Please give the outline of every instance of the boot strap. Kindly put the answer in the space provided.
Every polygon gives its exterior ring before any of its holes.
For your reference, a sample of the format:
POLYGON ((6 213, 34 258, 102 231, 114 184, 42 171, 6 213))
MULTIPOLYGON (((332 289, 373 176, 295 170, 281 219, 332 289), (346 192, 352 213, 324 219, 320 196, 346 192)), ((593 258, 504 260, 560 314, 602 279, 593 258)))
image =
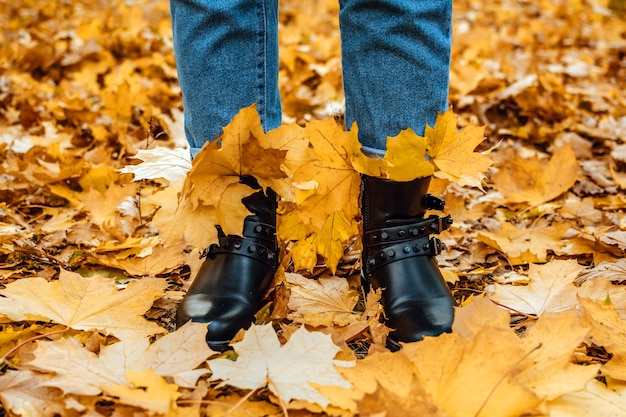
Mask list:
POLYGON ((363 267, 368 275, 380 267, 399 260, 417 256, 437 256, 446 246, 436 237, 430 238, 429 234, 438 233, 449 228, 452 223, 450 215, 442 217, 434 215, 421 221, 406 225, 389 227, 372 231, 366 233, 366 250, 368 254, 363 267))
POLYGON ((216 226, 218 233, 219 244, 212 244, 207 248, 205 248, 200 257, 213 257, 218 254, 230 253, 248 257, 259 260, 275 271, 278 265, 278 255, 275 246, 275 236, 276 230, 274 226, 258 222, 253 222, 245 221, 243 233, 244 237, 233 235, 225 235, 220 226, 216 226))
POLYGON ((426 237, 431 234, 437 234, 449 228, 453 222, 450 214, 443 217, 432 215, 424 220, 406 225, 393 226, 366 232, 365 237, 366 246, 371 246, 413 240, 419 238, 426 237))

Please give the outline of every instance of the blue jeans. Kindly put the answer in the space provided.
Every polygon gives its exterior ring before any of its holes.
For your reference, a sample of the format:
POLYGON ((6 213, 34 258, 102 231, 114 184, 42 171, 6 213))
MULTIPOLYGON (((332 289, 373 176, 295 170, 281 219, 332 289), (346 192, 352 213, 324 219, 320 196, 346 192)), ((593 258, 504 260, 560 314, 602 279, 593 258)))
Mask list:
MULTIPOLYGON (((356 121, 359 127, 359 140, 366 151, 384 153, 387 136, 396 136, 400 130, 410 127, 418 134, 422 134, 427 123, 433 126, 437 113, 447 110, 451 43, 452 0, 340 0, 339 20, 341 33, 343 79, 346 102, 346 121, 349 128, 356 121)), ((185 113, 185 129, 193 158, 205 142, 215 139, 239 110, 256 102, 263 126, 266 131, 280 126, 282 114, 278 83, 278 0, 170 0, 174 39, 174 47, 185 113)))

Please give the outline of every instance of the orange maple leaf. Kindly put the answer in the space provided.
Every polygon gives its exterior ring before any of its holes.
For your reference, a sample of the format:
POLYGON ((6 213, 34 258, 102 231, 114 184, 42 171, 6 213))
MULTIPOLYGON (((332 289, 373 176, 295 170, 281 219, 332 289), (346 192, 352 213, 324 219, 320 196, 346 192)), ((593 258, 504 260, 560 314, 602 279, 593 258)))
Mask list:
POLYGON ((570 146, 557 148, 549 160, 541 160, 537 157, 527 158, 514 158, 507 161, 493 177, 494 184, 504 196, 507 202, 514 203, 527 203, 533 206, 540 205, 557 197, 571 188, 577 180, 579 165, 574 152, 570 146))
POLYGON ((438 115, 434 127, 427 126, 425 130, 425 136, 427 143, 427 155, 431 158, 437 169, 434 174, 435 176, 453 181, 463 185, 473 186, 481 188, 481 182, 485 172, 492 164, 488 151, 482 153, 473 151, 484 139, 484 127, 470 125, 458 132, 456 118, 450 109, 444 113, 438 115))
POLYGON ((264 189, 275 184, 275 180, 285 179, 286 175, 281 169, 287 150, 265 148, 261 143, 265 135, 257 112, 254 105, 241 110, 225 128, 223 134, 215 140, 206 144, 194 160, 182 190, 182 204, 190 204, 195 208, 201 205, 215 208, 212 215, 205 215, 197 221, 207 224, 220 225, 226 234, 242 234, 243 219, 251 214, 240 201, 255 192, 252 188, 240 183, 240 177, 247 175, 255 177, 264 189))

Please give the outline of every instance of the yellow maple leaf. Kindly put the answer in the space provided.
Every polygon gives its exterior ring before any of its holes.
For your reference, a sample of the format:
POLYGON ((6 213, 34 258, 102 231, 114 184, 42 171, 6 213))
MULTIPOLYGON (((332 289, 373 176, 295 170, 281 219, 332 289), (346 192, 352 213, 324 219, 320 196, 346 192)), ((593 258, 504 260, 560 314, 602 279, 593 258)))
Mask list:
POLYGON ((577 295, 597 300, 603 300, 608 295, 621 303, 626 301, 626 292, 622 286, 614 285, 606 279, 599 279, 589 280, 578 286, 574 285, 574 279, 585 269, 575 260, 554 260, 544 265, 531 264, 528 273, 531 282, 527 285, 504 285, 496 283, 494 287, 494 293, 490 295, 490 298, 509 308, 529 314, 540 315, 546 312, 555 312, 575 309, 578 304, 577 295))
POLYGON ((130 386, 127 376, 128 371, 142 371, 149 369, 159 376, 173 378, 177 385, 193 389, 201 375, 209 371, 205 368, 196 369, 209 357, 216 354, 206 344, 206 324, 189 322, 174 332, 168 334, 151 344, 148 338, 136 338, 126 339, 114 344, 103 346, 97 355, 90 351, 74 338, 63 338, 53 341, 38 342, 36 349, 32 353, 32 358, 22 364, 25 368, 37 371, 66 393, 80 395, 98 395, 113 385, 130 386))
POLYGON ((313 233, 312 235, 308 236, 304 239, 301 239, 295 242, 291 248, 289 255, 293 263, 293 269, 296 271, 312 271, 317 264, 318 259, 317 252, 317 247, 316 240, 317 234, 313 233))
POLYGON ((240 183, 240 177, 247 175, 255 177, 263 188, 272 187, 278 192, 286 188, 286 175, 281 169, 288 150, 274 149, 264 145, 260 142, 270 142, 265 137, 255 105, 241 110, 224 129, 222 135, 215 140, 207 143, 193 161, 192 166, 183 186, 181 200, 181 205, 191 204, 194 210, 201 206, 213 207, 214 211, 204 213, 205 217, 201 221, 207 224, 220 225, 226 234, 242 235, 243 219, 251 214, 240 201, 256 191, 250 187, 240 183))
POLYGON ((291 240, 298 241, 304 240, 308 236, 313 235, 316 231, 310 224, 308 225, 303 224, 296 211, 286 211, 285 213, 277 217, 277 232, 279 239, 288 236, 291 240))
POLYGON ((434 167, 432 163, 426 159, 426 140, 410 129, 402 130, 396 137, 388 137, 387 142, 387 150, 384 159, 387 163, 387 178, 396 181, 410 181, 416 178, 431 176, 434 172, 434 167))
POLYGON ((186 263, 189 263, 189 254, 185 253, 188 248, 188 244, 182 242, 170 245, 158 245, 152 248, 150 255, 142 257, 134 256, 121 258, 115 255, 111 256, 96 254, 94 255, 100 265, 108 266, 120 269, 133 276, 155 276, 170 272, 186 263))
POLYGON ((314 226, 303 224, 297 212, 291 212, 286 215, 288 222, 280 224, 279 237, 284 240, 291 240, 295 241, 292 246, 289 253, 293 262, 295 271, 307 270, 312 271, 317 264, 319 254, 325 261, 326 265, 334 275, 338 265, 344 254, 345 243, 358 231, 358 224, 355 219, 347 220, 343 211, 338 211, 328 215, 321 230, 315 231, 314 226), (293 224, 293 228, 288 227, 293 224))
POLYGON ((178 392, 178 386, 174 384, 170 384, 163 378, 157 375, 150 369, 146 369, 141 371, 134 371, 130 370, 126 375, 128 380, 132 385, 131 387, 124 385, 112 385, 105 387, 105 392, 109 395, 118 397, 121 402, 148 410, 157 413, 164 414, 176 408, 176 400, 183 394, 178 392))
POLYGON ((325 258, 328 265, 333 271, 343 255, 343 244, 348 239, 359 234, 358 225, 355 220, 359 215, 360 175, 352 166, 350 151, 358 139, 353 131, 348 132, 339 127, 334 120, 313 121, 305 127, 305 135, 310 143, 312 156, 300 156, 304 163, 295 170, 291 179, 297 206, 291 208, 291 223, 298 222, 303 225, 296 228, 279 227, 279 237, 285 241, 296 241, 290 253, 297 271, 303 269, 312 270, 317 262, 317 253, 325 258), (306 236, 303 240, 303 230, 306 230, 306 236))
POLYGON ((326 259, 326 262, 332 273, 334 274, 340 261, 343 256, 345 244, 355 233, 355 230, 358 230, 358 225, 354 219, 347 219, 343 211, 336 211, 326 218, 326 221, 320 232, 316 235, 317 252, 326 259))
POLYGON ((564 246, 563 236, 570 227, 566 224, 544 227, 538 227, 531 230, 520 228, 505 222, 501 224, 501 229, 493 232, 485 231, 480 231, 477 236, 478 240, 503 253, 512 264, 521 264, 539 262, 546 262, 548 251, 557 248, 564 246))
POLYGON ((485 172, 492 164, 488 152, 474 152, 475 148, 484 141, 484 127, 470 125, 458 132, 456 118, 451 110, 438 115, 434 127, 426 126, 425 133, 427 155, 431 158, 437 169, 433 175, 459 183, 461 185, 467 185, 481 188, 481 182, 485 172))
POLYGON ((523 337, 521 341, 527 356, 520 372, 516 377, 516 381, 529 388, 539 396, 549 401, 563 394, 582 390, 587 382, 596 377, 600 365, 592 365, 582 366, 573 364, 571 354, 589 334, 590 328, 582 324, 577 312, 572 310, 559 313, 545 313, 523 337))
POLYGON ((405 344, 405 353, 414 363, 435 403, 454 416, 493 415, 518 415, 530 412, 543 401, 551 399, 568 392, 578 391, 589 381, 594 378, 598 368, 572 364, 572 354, 590 331, 580 324, 575 312, 554 313, 540 318, 532 329, 521 338, 514 336, 514 332, 505 320, 484 324, 484 313, 489 310, 500 316, 499 308, 487 300, 481 300, 482 306, 477 309, 463 308, 457 309, 457 315, 467 324, 466 328, 474 329, 473 333, 460 336, 456 332, 437 338, 427 338, 421 343, 405 344), (475 376, 477 371, 482 376, 478 380, 475 376), (509 385, 506 389, 501 385, 509 385))
POLYGON ((574 151, 568 145, 555 150, 552 156, 548 161, 542 160, 537 157, 529 158, 513 158, 508 160, 493 177, 493 181, 498 191, 502 193, 506 202, 515 203, 527 203, 533 206, 539 205, 554 199, 568 190, 573 186, 577 179, 579 167, 574 151))
POLYGON ((601 382, 595 379, 589 381, 583 391, 571 392, 563 395, 547 404, 547 408, 550 416, 563 417, 579 417, 598 416, 617 417, 623 415, 626 401, 626 385, 623 381, 607 379, 607 382, 601 382))
POLYGON ((511 329, 485 326, 479 330, 473 338, 465 338, 455 334, 444 334, 437 338, 424 338, 423 343, 405 345, 403 351, 418 368, 418 374, 425 389, 432 397, 434 403, 452 416, 515 416, 534 410, 539 401, 536 395, 515 381, 511 372, 525 352, 520 345, 519 339, 511 329))
POLYGON ((347 409, 354 409, 352 403, 357 403, 359 410, 379 410, 371 400, 376 397, 393 409, 403 410, 411 401, 410 397, 415 391, 422 400, 420 405, 432 415, 469 416, 514 416, 536 412, 543 402, 580 389, 596 375, 598 366, 581 366, 572 363, 572 354, 590 330, 581 325, 575 312, 556 313, 539 319, 533 328, 520 338, 510 326, 510 315, 486 299, 476 299, 466 307, 457 308, 452 333, 426 338, 419 342, 403 344, 403 349, 397 353, 381 352, 371 354, 351 368, 340 369, 340 373, 354 385, 351 390, 336 388, 321 391, 335 404, 341 404, 347 409))
POLYGON ((297 201, 300 218, 307 224, 312 224, 318 230, 322 229, 328 216, 337 211, 344 211, 345 217, 350 219, 359 215, 360 174, 354 170, 350 161, 350 154, 348 150, 356 138, 355 133, 344 131, 332 119, 324 121, 314 121, 308 124, 305 129, 307 137, 311 144, 316 158, 307 163, 294 172, 293 181, 297 183, 303 183, 314 180, 318 183, 314 193, 309 195, 303 200, 297 201))
POLYGON ((452 416, 433 403, 432 399, 420 384, 417 378, 413 377, 405 382, 407 386, 411 389, 411 394, 402 396, 397 393, 397 385, 390 388, 380 385, 374 393, 368 393, 359 401, 358 410, 360 416, 376 416, 380 415, 389 416, 407 416, 411 415, 429 417, 448 417, 452 416))
POLYGON ((347 279, 336 277, 321 277, 317 280, 311 279, 295 273, 285 273, 285 277, 291 291, 288 306, 292 311, 288 317, 296 322, 310 325, 315 327, 320 326, 343 326, 357 321, 361 318, 353 311, 359 297, 359 292, 350 289, 347 279))
POLYGON ((611 355, 610 360, 602 366, 602 373, 607 376, 626 381, 626 322, 621 319, 613 304, 603 305, 586 298, 579 298, 579 303, 582 309, 582 322, 586 325, 592 327, 591 336, 595 342, 604 347, 611 355))
POLYGON ((315 389, 311 384, 328 385, 349 388, 350 384, 337 372, 334 365, 349 366, 354 363, 332 360, 340 350, 331 340, 330 336, 317 332, 309 332, 303 327, 294 332, 286 344, 282 347, 271 324, 261 326, 253 325, 245 334, 243 340, 232 345, 238 356, 236 361, 221 358, 209 360, 209 366, 213 372, 211 379, 220 380, 232 386, 244 389, 257 389, 267 386, 282 402, 287 403, 294 399, 304 400, 325 407, 329 404, 329 400, 315 389))
POLYGON ((40 416, 44 410, 60 415, 67 411, 67 404, 63 398, 63 394, 59 389, 47 386, 48 380, 41 377, 39 373, 26 370, 13 371, 9 370, 0 377, 0 399, 5 410, 13 412, 17 415, 26 416, 40 416))
POLYGON ((51 321, 79 330, 89 330, 98 329, 123 339, 129 337, 141 337, 165 332, 165 330, 153 322, 148 321, 142 316, 163 293, 168 284, 164 279, 146 278, 131 282, 126 289, 121 291, 116 288, 114 281, 96 275, 86 278, 69 271, 61 270, 59 279, 50 282, 43 278, 24 278, 8 284, 0 293, 4 296, 2 314, 15 321, 27 320, 31 321, 38 320, 51 321))
POLYGON ((183 201, 179 203, 178 197, 181 187, 170 186, 142 199, 142 203, 148 212, 155 210, 156 212, 152 219, 151 224, 157 227, 164 246, 173 247, 183 243, 200 248, 204 248, 218 241, 217 230, 211 221, 216 218, 215 207, 202 204, 195 208, 191 204, 187 204, 183 201))

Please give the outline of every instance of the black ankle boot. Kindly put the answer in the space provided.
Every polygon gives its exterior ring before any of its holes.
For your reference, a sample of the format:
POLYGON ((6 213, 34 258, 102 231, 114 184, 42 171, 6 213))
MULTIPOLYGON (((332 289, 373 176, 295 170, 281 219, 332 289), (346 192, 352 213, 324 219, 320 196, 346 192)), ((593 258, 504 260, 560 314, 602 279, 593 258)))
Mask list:
MULTIPOLYGON (((213 244, 203 252, 202 256, 207 257, 177 312, 177 326, 181 326, 189 320, 208 323, 207 343, 213 350, 222 351, 229 349, 229 343, 239 330, 250 326, 260 306, 260 301, 272 281, 277 267, 278 259, 276 235, 276 213, 277 201, 276 194, 268 188, 267 197, 261 190, 244 199, 243 203, 253 214, 244 219, 243 237, 231 235, 226 236, 218 225, 219 244, 213 244)), ((260 189, 255 179, 246 176, 242 182, 256 189, 260 189)))
POLYGON ((441 252, 442 245, 438 238, 429 238, 430 234, 438 233, 448 228, 452 222, 450 216, 440 217, 433 215, 425 219, 424 215, 427 209, 443 210, 444 201, 427 193, 431 177, 421 178, 407 182, 397 182, 364 176, 362 184, 363 246, 363 279, 365 287, 382 288, 382 300, 388 325, 391 329, 388 346, 394 350, 400 347, 396 342, 410 342, 420 340, 425 336, 434 336, 450 331, 454 316, 454 299, 433 257, 441 252))

